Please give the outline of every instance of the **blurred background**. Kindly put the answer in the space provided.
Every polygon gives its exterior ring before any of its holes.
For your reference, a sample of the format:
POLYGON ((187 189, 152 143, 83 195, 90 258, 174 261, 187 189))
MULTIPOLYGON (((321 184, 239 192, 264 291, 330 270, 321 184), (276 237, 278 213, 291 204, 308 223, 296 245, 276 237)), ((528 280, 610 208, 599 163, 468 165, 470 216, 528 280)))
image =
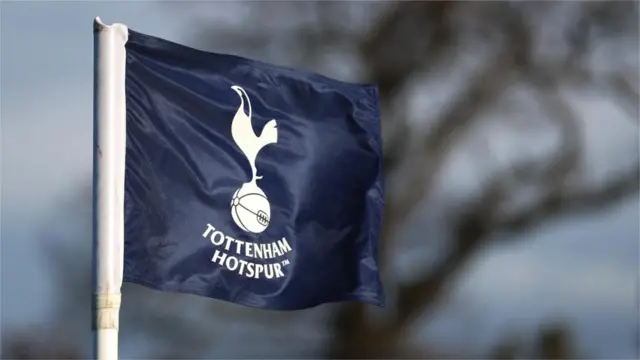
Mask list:
POLYGON ((205 50, 241 55, 283 65, 310 69, 341 80, 377 83, 380 89, 387 195, 381 254, 388 305, 383 309, 352 303, 325 305, 305 311, 267 312, 194 296, 163 293, 128 284, 123 287, 120 339, 120 358, 638 358, 640 354, 638 278, 639 241, 639 34, 637 2, 506 2, 402 1, 191 2, 3 1, 0 5, 2 175, 1 202, 1 328, 3 358, 85 358, 90 356, 90 299, 93 19, 98 14, 106 23, 123 22, 132 29, 205 50))

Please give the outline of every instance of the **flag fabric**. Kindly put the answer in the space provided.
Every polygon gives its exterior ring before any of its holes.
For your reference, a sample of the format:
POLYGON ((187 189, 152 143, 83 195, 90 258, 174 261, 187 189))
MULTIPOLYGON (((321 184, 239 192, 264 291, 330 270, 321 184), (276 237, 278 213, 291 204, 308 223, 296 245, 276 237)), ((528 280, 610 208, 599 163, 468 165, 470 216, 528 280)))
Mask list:
POLYGON ((126 125, 124 281, 163 291, 189 293, 263 309, 290 310, 307 308, 330 302, 357 301, 384 306, 384 294, 379 275, 378 247, 384 204, 383 176, 378 91, 376 86, 341 82, 307 71, 292 69, 236 56, 205 52, 130 30, 126 44, 126 125))

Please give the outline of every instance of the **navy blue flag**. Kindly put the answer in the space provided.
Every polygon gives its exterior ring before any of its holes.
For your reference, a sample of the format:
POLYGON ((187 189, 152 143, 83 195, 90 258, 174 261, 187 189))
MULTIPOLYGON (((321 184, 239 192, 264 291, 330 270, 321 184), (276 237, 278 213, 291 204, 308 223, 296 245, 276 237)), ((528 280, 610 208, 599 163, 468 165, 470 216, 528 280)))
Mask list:
POLYGON ((378 90, 376 86, 345 83, 310 72, 286 68, 240 57, 204 52, 130 30, 126 48, 126 143, 124 280, 162 291, 189 293, 264 309, 295 310, 338 301, 358 301, 384 306, 384 295, 379 275, 378 247, 384 202, 378 90))

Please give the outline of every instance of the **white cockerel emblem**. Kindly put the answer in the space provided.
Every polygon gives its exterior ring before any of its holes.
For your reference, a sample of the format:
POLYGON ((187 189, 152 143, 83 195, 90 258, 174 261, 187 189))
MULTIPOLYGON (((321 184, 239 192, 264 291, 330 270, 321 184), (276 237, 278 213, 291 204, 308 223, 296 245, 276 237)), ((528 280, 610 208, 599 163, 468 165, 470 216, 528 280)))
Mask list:
POLYGON ((241 186, 234 194, 231 203, 232 218, 238 227, 245 231, 253 233, 262 233, 270 223, 270 205, 266 196, 255 182, 263 177, 258 175, 255 161, 260 150, 268 144, 277 143, 278 133, 276 120, 272 119, 264 126, 259 136, 255 134, 251 123, 252 110, 249 97, 242 87, 234 85, 230 87, 240 96, 240 103, 231 125, 231 133, 234 141, 249 163, 251 170, 252 178, 241 186), (245 113, 245 103, 248 109, 248 114, 245 113))

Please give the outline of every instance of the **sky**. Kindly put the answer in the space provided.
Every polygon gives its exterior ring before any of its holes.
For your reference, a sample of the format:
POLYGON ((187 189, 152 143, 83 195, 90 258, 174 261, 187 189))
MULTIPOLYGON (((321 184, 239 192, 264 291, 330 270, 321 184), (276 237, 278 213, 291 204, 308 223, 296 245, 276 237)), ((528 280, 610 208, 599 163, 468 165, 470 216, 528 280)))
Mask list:
MULTIPOLYGON (((79 188, 90 179, 92 163, 92 122, 93 18, 98 14, 105 23, 122 22, 136 30, 175 41, 190 43, 183 35, 194 32, 187 12, 174 11, 170 6, 138 1, 133 2, 3 2, 0 6, 0 53, 1 209, 0 225, 1 257, 1 286, 0 307, 3 331, 12 327, 39 321, 51 311, 50 298, 55 290, 47 277, 46 253, 40 250, 43 236, 57 212, 76 201, 79 188)), ((479 348, 513 328, 525 332, 546 319, 560 314, 577 328, 581 346, 596 356, 630 357, 636 352, 638 305, 638 200, 636 196, 616 206, 611 211, 572 219, 562 219, 539 228, 507 246, 489 247, 469 265, 452 295, 469 311, 461 315, 459 308, 445 309, 428 324, 416 324, 425 328, 416 336, 445 344, 466 331, 481 329, 484 337, 470 336, 469 343, 479 348)), ((598 153, 616 147, 624 137, 628 148, 630 129, 637 132, 637 128, 619 121, 614 125, 595 127, 596 135, 608 128, 610 141, 598 143, 598 153)), ((59 239, 74 232, 86 219, 70 220, 53 228, 59 239)), ((596 104, 584 112, 607 112, 606 104, 596 104)), ((74 243, 64 240, 55 240, 72 251, 74 243)), ((584 103, 597 102, 585 95, 584 103)), ((224 18, 232 15, 221 13, 217 17, 224 18)))

